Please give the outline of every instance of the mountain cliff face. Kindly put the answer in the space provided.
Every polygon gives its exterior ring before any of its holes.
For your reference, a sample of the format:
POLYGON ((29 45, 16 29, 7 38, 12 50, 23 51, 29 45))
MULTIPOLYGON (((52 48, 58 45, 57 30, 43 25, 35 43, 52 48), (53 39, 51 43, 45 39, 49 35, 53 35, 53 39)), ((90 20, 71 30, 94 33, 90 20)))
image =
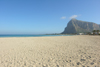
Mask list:
POLYGON ((70 34, 79 33, 92 32, 94 30, 100 30, 100 25, 96 24, 97 23, 83 21, 78 20, 74 19, 71 19, 68 23, 66 28, 65 29, 62 33, 63 34, 70 34))

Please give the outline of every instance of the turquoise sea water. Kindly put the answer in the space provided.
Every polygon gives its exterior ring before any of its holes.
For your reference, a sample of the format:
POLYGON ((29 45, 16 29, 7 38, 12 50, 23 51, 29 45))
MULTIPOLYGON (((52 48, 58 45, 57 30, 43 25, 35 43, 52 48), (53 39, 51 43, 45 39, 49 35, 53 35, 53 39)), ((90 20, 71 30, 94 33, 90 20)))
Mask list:
POLYGON ((0 35, 0 37, 38 37, 51 36, 73 36, 71 35, 0 35))

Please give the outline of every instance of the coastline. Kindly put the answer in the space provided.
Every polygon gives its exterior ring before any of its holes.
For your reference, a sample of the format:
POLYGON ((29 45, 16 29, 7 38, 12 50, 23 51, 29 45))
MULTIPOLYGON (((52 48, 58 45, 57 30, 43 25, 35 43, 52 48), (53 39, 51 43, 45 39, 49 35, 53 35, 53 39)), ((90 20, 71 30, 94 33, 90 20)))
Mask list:
POLYGON ((11 34, 7 35, 9 34, 5 35, 1 34, 3 35, 0 35, 0 39, 2 37, 43 37, 56 36, 73 36, 71 35, 67 35, 61 34, 57 35, 47 34, 49 35, 45 34, 38 35, 34 35, 26 34, 28 35, 24 34, 11 34))
POLYGON ((73 67, 81 67, 86 66, 93 67, 97 66, 98 67, 100 66, 100 37, 98 36, 79 35, 74 35, 76 36, 55 36, 57 37, 52 36, 48 37, 49 36, 43 37, 6 37, 0 37, 0 67, 18 67, 26 66, 27 67, 73 67))

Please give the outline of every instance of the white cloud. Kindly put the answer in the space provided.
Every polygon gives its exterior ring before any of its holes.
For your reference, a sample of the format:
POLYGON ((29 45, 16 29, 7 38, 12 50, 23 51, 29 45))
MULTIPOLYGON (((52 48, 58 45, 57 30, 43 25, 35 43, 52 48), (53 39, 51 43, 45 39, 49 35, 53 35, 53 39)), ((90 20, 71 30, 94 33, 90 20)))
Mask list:
POLYGON ((78 15, 73 15, 69 18, 72 19, 78 17, 78 15))
POLYGON ((66 19, 66 17, 64 16, 62 17, 60 18, 62 19, 66 19))

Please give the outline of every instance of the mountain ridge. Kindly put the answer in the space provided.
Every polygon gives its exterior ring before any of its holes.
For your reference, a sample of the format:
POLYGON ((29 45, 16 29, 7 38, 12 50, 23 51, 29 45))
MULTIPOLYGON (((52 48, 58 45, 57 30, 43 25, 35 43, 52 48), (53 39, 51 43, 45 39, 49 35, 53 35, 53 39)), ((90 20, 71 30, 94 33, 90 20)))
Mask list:
POLYGON ((72 19, 68 22, 67 27, 65 27, 65 30, 61 33, 64 34, 70 34, 81 33, 92 32, 94 30, 100 30, 100 25, 93 22, 81 21, 82 20, 72 19))

